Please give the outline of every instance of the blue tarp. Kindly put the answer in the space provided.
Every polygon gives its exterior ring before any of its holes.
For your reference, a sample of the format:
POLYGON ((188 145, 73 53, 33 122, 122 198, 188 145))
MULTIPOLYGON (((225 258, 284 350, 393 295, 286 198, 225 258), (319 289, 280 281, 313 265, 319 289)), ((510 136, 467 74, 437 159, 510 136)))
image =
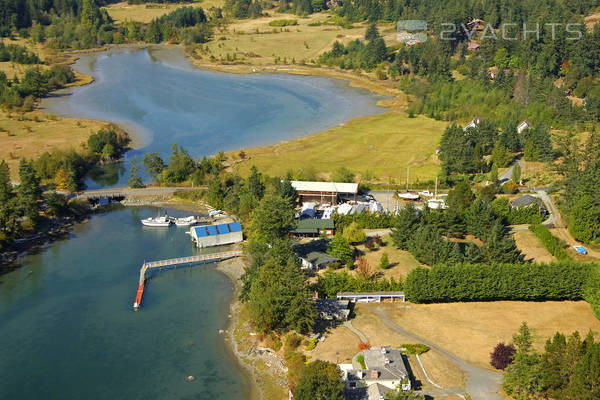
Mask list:
POLYGON ((574 246, 574 249, 580 254, 585 254, 583 255, 587 254, 587 250, 582 246, 574 246))

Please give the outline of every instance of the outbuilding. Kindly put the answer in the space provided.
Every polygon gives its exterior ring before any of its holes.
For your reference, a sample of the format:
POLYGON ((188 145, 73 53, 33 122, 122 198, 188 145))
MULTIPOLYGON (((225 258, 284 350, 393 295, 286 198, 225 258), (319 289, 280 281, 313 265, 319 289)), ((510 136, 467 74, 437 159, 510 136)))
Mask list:
POLYGON ((238 222, 232 222, 222 224, 198 226, 191 228, 190 233, 192 239, 196 244, 200 248, 237 243, 243 241, 242 225, 238 222))
POLYGON ((358 194, 358 183, 323 182, 303 181, 292 181, 291 184, 295 190, 297 199, 300 204, 307 202, 311 202, 319 204, 338 204, 341 197, 351 197, 355 201, 358 194))
POLYGON ((297 224, 295 229, 290 232, 291 237, 318 237, 322 234, 329 237, 335 235, 335 225, 333 219, 313 219, 309 218, 307 219, 300 219, 296 221, 297 224))

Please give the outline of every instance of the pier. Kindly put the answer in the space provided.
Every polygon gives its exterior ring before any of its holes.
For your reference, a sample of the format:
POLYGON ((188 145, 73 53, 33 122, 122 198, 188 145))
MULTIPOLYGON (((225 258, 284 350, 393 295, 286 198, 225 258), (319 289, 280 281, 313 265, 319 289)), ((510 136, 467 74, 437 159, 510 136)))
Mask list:
POLYGON ((151 269, 167 267, 172 267, 176 268, 179 265, 201 263, 206 263, 217 262, 232 258, 243 256, 243 251, 230 251, 226 252, 207 254, 163 260, 148 262, 144 262, 140 270, 139 282, 137 292, 133 306, 136 311, 140 307, 144 291, 146 279, 146 272, 151 269))

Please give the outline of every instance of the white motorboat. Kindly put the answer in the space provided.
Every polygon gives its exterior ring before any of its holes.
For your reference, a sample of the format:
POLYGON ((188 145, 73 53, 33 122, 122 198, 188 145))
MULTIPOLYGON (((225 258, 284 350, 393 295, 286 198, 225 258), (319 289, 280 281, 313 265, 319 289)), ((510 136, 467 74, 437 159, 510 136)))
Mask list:
POLYGON ((144 219, 141 220, 141 222, 144 226, 159 227, 166 227, 170 226, 171 222, 171 219, 166 215, 164 216, 152 217, 144 219))
POLYGON ((189 217, 177 218, 173 218, 172 220, 175 224, 176 226, 180 227, 184 227, 193 225, 199 222, 198 221, 195 216, 187 216, 189 217))
POLYGON ((428 190, 424 190, 426 191, 422 191, 418 192, 419 195, 423 197, 433 197, 434 195, 435 194, 431 192, 428 190))

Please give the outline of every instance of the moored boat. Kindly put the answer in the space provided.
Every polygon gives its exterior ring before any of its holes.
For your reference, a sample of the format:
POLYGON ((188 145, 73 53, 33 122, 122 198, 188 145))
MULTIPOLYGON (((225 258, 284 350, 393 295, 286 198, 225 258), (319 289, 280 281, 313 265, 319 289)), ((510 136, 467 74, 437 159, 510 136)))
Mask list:
POLYGON ((159 227, 166 227, 170 226, 171 222, 171 220, 166 214, 165 216, 153 217, 142 219, 141 222, 144 226, 159 227))
POLYGON ((187 216, 189 217, 178 218, 174 218, 172 219, 176 226, 180 227, 184 227, 193 225, 199 222, 198 221, 195 216, 187 216))

